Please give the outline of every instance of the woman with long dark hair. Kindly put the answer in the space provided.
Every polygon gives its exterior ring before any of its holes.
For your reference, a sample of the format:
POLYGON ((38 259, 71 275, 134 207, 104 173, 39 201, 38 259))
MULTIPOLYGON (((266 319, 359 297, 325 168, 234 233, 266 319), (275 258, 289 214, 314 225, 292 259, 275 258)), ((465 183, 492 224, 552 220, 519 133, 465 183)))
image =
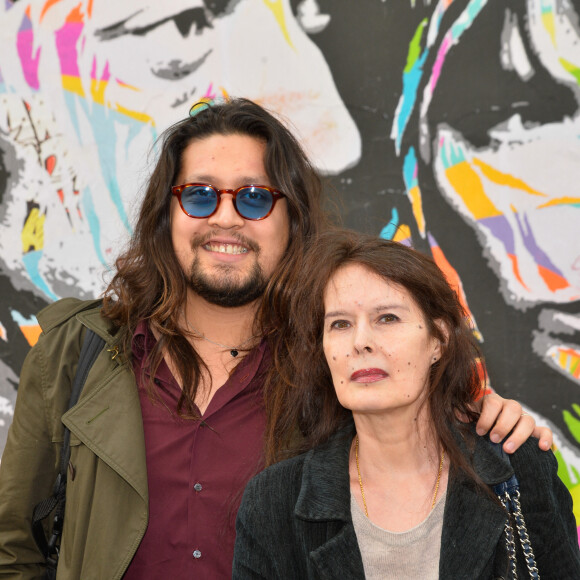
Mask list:
MULTIPOLYGON (((270 448, 280 458, 292 439, 291 425, 299 425, 310 451, 266 469, 248 484, 238 516, 233 578, 468 578, 523 577, 580 578, 580 553, 570 494, 557 476, 557 463, 552 453, 542 453, 533 442, 526 443, 508 460, 461 418, 476 419, 473 402, 480 394, 485 370, 480 353, 455 292, 431 259, 401 244, 339 230, 325 234, 308 250, 290 301, 289 322, 285 340, 288 352, 276 362, 285 386, 276 407, 287 411, 275 415, 269 430, 270 448), (521 507, 535 559, 526 560, 510 539, 510 517, 496 495, 494 487, 515 475, 519 481, 521 507)), ((275 305, 280 296, 274 289, 268 299, 275 305)))

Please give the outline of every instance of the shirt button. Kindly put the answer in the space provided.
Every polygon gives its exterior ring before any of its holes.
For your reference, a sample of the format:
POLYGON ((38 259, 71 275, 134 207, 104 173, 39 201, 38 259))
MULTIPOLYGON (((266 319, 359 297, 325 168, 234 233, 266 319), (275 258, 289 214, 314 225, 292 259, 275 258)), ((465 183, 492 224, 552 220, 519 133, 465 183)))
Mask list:
POLYGON ((193 557, 197 559, 201 558, 201 551, 200 551, 196 549, 196 550, 193 551, 193 557))
POLYGON ((200 492, 202 489, 202 485, 199 483, 195 483, 193 487, 196 492, 200 492))

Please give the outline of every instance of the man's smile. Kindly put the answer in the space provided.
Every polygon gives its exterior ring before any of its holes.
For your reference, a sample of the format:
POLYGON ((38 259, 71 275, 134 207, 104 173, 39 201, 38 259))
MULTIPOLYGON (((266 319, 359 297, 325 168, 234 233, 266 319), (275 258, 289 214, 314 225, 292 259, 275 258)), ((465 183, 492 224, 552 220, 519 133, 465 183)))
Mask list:
POLYGON ((229 254, 243 254, 248 252, 248 248, 237 244, 221 243, 208 242, 202 246, 205 250, 213 252, 229 254))

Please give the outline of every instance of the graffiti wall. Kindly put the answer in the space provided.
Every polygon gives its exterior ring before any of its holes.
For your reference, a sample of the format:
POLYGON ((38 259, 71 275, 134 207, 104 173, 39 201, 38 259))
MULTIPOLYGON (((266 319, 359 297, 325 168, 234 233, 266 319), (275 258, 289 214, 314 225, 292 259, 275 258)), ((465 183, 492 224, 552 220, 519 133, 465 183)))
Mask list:
POLYGON ((167 0, 163 3, 128 0, 114 4, 100 0, 5 0, 0 7, 0 451, 13 411, 20 365, 39 332, 34 314, 45 305, 63 296, 95 297, 103 290, 113 262, 129 235, 142 189, 155 158, 155 138, 172 123, 184 117, 192 103, 204 97, 248 96, 285 117, 328 180, 328 197, 338 201, 346 225, 408 243, 432 255, 459 290, 485 354, 493 389, 522 402, 538 421, 554 428, 561 476, 574 497, 579 522, 580 513, 580 0, 356 0, 167 0))

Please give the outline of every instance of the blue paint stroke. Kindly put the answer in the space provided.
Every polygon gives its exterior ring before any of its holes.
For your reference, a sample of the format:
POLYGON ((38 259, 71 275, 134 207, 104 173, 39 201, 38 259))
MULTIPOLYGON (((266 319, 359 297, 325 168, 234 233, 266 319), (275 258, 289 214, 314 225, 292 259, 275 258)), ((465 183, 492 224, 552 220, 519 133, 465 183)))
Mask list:
POLYGON ((59 298, 50 289, 40 273, 38 266, 43 254, 42 250, 37 250, 23 254, 22 261, 31 280, 35 286, 45 293, 45 295, 54 301, 59 298))
POLYGON ((393 208, 390 222, 387 225, 383 227, 378 237, 388 240, 392 240, 396 233, 399 226, 399 215, 397 209, 393 208))
POLYGON ((105 266, 107 266, 107 264, 101 249, 101 230, 100 221, 94 207, 93 199, 90 188, 88 186, 83 192, 82 199, 83 207, 85 216, 88 222, 90 231, 92 236, 93 244, 96 254, 100 262, 105 266))

